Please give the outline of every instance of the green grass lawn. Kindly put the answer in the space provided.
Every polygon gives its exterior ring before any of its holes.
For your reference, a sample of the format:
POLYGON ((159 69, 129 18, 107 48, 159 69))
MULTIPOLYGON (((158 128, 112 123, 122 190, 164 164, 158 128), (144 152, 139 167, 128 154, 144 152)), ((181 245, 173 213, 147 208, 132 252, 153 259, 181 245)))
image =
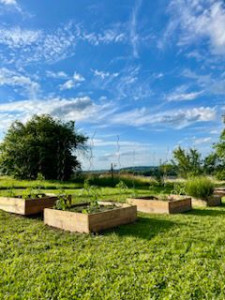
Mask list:
MULTIPOLYGON (((0 211, 0 299, 83 299, 110 299, 115 300, 122 299, 126 300, 133 299, 225 299, 225 286, 224 282, 225 268, 225 204, 219 208, 196 209, 188 213, 175 215, 140 214, 137 223, 121 226, 98 235, 73 234, 44 226, 41 216, 27 218, 13 215, 0 211)), ((117 189, 109 188, 102 188, 103 199, 124 200, 131 191, 130 189, 122 197, 117 189)), ((82 200, 81 190, 67 190, 73 194, 74 202, 82 200)), ((148 194, 149 190, 141 189, 139 194, 148 194)))

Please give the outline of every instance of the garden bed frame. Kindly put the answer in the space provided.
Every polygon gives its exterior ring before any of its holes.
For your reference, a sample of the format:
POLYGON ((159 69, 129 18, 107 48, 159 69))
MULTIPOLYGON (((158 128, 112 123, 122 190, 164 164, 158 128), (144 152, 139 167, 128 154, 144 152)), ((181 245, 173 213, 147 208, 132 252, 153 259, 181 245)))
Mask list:
POLYGON ((192 206, 191 197, 186 196, 172 195, 168 195, 169 200, 160 200, 160 197, 154 196, 143 197, 133 198, 128 198, 127 201, 129 204, 136 205, 138 211, 148 213, 164 213, 171 214, 184 212, 188 211, 192 209, 192 206))
MULTIPOLYGON (((44 208, 44 224, 54 227, 72 232, 87 233, 96 232, 100 232, 106 229, 109 229, 117 226, 134 222, 137 218, 137 207, 126 204, 120 204, 112 203, 117 206, 116 208, 102 212, 96 213, 87 214, 53 209, 44 208)), ((88 206, 89 203, 81 204, 73 205, 73 207, 84 206, 84 205, 88 206)), ((111 202, 98 202, 102 205, 107 205, 112 204, 111 202)))
POLYGON ((218 187, 220 188, 215 188, 214 193, 214 195, 217 195, 223 197, 225 196, 225 187, 218 187))
POLYGON ((221 195, 213 194, 215 195, 213 195, 209 197, 205 200, 199 199, 197 198, 193 198, 192 196, 192 202, 193 206, 200 207, 209 207, 220 206, 222 202, 221 201, 221 195))
POLYGON ((0 210, 2 210, 8 212, 28 216, 26 215, 30 215, 37 214, 43 212, 44 208, 54 207, 57 197, 55 196, 49 196, 47 195, 41 198, 33 198, 25 199, 13 197, 0 197, 0 210))

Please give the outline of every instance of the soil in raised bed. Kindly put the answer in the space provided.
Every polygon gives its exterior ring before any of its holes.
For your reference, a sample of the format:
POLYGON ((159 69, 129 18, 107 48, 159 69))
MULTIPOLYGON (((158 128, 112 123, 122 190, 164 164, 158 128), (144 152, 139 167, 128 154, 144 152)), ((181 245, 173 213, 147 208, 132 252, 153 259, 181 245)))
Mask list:
POLYGON ((118 208, 115 204, 105 205, 101 205, 95 206, 87 205, 83 204, 85 205, 75 205, 68 208, 66 208, 66 211, 74 212, 79 213, 91 214, 92 213, 99 213, 108 211, 112 210, 116 208, 118 208))
MULTIPOLYGON (((171 196, 169 196, 165 195, 164 197, 148 196, 141 197, 137 197, 137 199, 143 200, 147 200, 148 202, 148 200, 163 201, 170 202, 179 200, 178 199, 178 197, 177 199, 171 196)), ((182 198, 179 199, 180 201, 182 198)))

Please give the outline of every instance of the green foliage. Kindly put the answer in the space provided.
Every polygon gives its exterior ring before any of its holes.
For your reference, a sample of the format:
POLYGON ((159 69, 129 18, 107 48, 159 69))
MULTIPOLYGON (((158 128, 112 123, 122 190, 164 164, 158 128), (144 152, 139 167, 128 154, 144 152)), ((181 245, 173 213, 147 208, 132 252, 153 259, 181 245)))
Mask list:
POLYGON ((219 164, 220 163, 218 155, 216 153, 213 153, 209 154, 206 158, 205 156, 204 163, 204 167, 203 165, 204 171, 205 173, 209 175, 214 175, 217 170, 218 170, 219 164))
POLYGON ((202 169, 201 154, 196 149, 190 148, 189 151, 186 151, 180 147, 179 147, 173 151, 174 160, 174 164, 176 165, 178 172, 181 177, 186 178, 189 176, 196 176, 201 174, 202 173, 202 169))
POLYGON ((90 184, 91 180, 91 178, 87 178, 84 182, 84 187, 82 191, 82 196, 84 196, 90 204, 87 208, 83 210, 83 213, 90 213, 97 210, 99 208, 99 204, 98 201, 100 201, 101 195, 101 189, 96 186, 90 184))
POLYGON ((0 147, 0 169, 3 174, 10 175, 22 179, 36 179, 40 171, 46 179, 53 179, 68 180, 71 176, 75 169, 80 168, 80 165, 74 152, 78 149, 84 149, 87 138, 74 130, 74 122, 70 122, 64 123, 47 115, 38 116, 34 115, 31 120, 24 124, 18 121, 13 123, 7 133, 0 147))
POLYGON ((89 183, 92 185, 106 187, 116 187, 116 186, 121 180, 125 183, 127 187, 132 188, 135 184, 135 187, 146 187, 149 185, 149 181, 144 180, 138 177, 137 177, 130 175, 124 175, 120 176, 116 175, 114 175, 113 179, 111 176, 105 175, 93 175, 93 176, 89 178, 89 183))
POLYGON ((174 183, 172 194, 179 195, 184 195, 185 193, 185 188, 183 183, 174 183))
POLYGON ((219 170, 215 173, 216 179, 224 181, 225 179, 225 168, 224 168, 220 170, 219 170))
POLYGON ((5 196, 9 197, 13 197, 17 195, 16 194, 15 190, 11 187, 11 188, 7 190, 7 195, 5 196))
POLYGON ((207 200, 207 198, 213 194, 214 190, 214 185, 212 181, 206 177, 194 177, 189 179, 188 179, 185 184, 185 193, 190 196, 197 198, 199 198, 203 200, 207 200))
POLYGON ((216 151, 216 153, 221 160, 223 161, 223 165, 225 165, 225 131, 224 129, 220 136, 220 140, 214 147, 216 151))
POLYGON ((123 180, 120 180, 118 184, 117 183, 116 187, 119 191, 119 199, 120 199, 122 195, 126 193, 128 191, 128 187, 127 186, 123 180))
POLYGON ((60 210, 66 210, 70 208, 72 204, 71 200, 71 196, 66 194, 67 193, 63 190, 60 190, 57 195, 57 200, 55 204, 54 208, 60 210))

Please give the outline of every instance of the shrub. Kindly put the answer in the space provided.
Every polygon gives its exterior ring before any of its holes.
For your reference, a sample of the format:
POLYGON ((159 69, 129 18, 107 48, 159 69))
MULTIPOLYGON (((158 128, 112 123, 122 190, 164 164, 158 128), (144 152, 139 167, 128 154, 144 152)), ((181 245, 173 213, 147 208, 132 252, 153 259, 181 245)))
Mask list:
POLYGON ((213 194, 214 190, 214 185, 211 180, 205 177, 194 177, 189 179, 188 179, 186 183, 185 184, 185 193, 193 197, 202 199, 206 199, 213 194))
POLYGON ((225 169, 221 170, 220 170, 217 172, 216 172, 215 176, 216 174, 216 179, 221 180, 225 180, 225 169))

